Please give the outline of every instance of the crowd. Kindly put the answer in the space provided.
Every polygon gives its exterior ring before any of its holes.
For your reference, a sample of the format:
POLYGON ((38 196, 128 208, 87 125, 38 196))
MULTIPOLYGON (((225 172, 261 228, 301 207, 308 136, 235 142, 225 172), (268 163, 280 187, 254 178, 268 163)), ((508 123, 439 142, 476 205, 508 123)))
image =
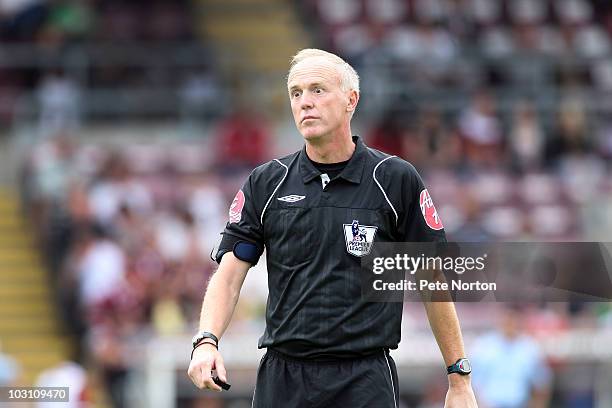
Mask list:
MULTIPOLYGON (((612 11, 607 1, 397 0, 310 0, 297 6, 306 18, 315 17, 320 42, 350 59, 362 76, 363 92, 355 127, 369 145, 410 160, 425 177, 450 240, 460 241, 521 240, 565 241, 606 240, 612 227, 612 114, 601 91, 612 89, 612 11)), ((125 385, 133 363, 125 345, 144 340, 149 336, 193 332, 204 288, 215 267, 210 255, 226 222, 230 202, 251 168, 270 159, 299 134, 279 134, 257 113, 226 98, 211 72, 189 71, 185 82, 177 87, 185 102, 183 113, 187 122, 210 113, 211 125, 200 139, 103 145, 80 139, 82 97, 79 86, 62 71, 37 73, 0 69, 0 83, 6 90, 38 85, 41 107, 39 123, 45 137, 29 151, 22 169, 22 194, 44 249, 66 323, 82 340, 81 357, 92 357, 101 368, 116 406, 125 402, 125 385)), ((0 3, 0 41, 8 43, 71 44, 87 38, 110 42, 191 40, 194 33, 187 2, 128 2, 24 0, 0 3)), ((612 311, 608 305, 575 304, 533 309, 525 330, 534 337, 560 332, 580 321, 594 327, 610 326, 612 311)), ((132 80, 143 73, 117 71, 108 67, 92 73, 92 83, 105 86, 132 80)), ((261 320, 266 291, 238 310, 234 324, 261 320)), ((480 311, 464 309, 461 323, 476 331, 493 326, 497 315, 487 320, 480 311)), ((551 374, 543 370, 526 379, 550 393, 551 374)), ((495 336, 482 339, 501 355, 514 343, 495 336)), ((519 344, 531 354, 531 345, 519 344)))
POLYGON ((0 124, 9 126, 20 120, 32 120, 39 112, 41 133, 45 137, 67 126, 78 125, 80 117, 106 118, 129 110, 132 116, 170 111, 190 118, 195 115, 214 115, 224 108, 216 74, 210 68, 215 65, 213 56, 196 28, 200 24, 195 2, 187 0, 171 1, 77 0, 12 0, 0 2, 0 41, 2 45, 0 67, 0 124), (146 109, 142 106, 155 103, 146 90, 162 90, 177 101, 174 109, 146 109), (179 48, 195 45, 197 49, 189 55, 180 54, 179 48), (212 107, 211 101, 216 101, 217 106, 212 107))
POLYGON ((170 2, 158 1, 89 0, 85 1, 63 0, 12 0, 0 2, 0 40, 4 43, 20 43, 33 42, 47 46, 68 46, 72 43, 91 40, 121 42, 136 42, 145 40, 156 41, 176 41, 190 39, 193 34, 191 20, 189 13, 190 2, 183 0, 170 2))
POLYGON ((549 130, 542 124, 532 103, 526 100, 517 104, 506 122, 496 110, 496 101, 487 90, 480 90, 458 116, 448 116, 435 106, 423 106, 414 118, 404 112, 389 112, 366 133, 371 145, 405 158, 411 162, 431 179, 431 189, 446 208, 441 212, 446 214, 445 228, 457 240, 488 239, 543 239, 572 240, 584 238, 603 239, 611 221, 609 215, 604 215, 599 226, 588 221, 599 209, 609 209, 612 186, 610 182, 610 133, 608 124, 591 120, 580 99, 561 100, 555 124, 549 130))
POLYGON ((367 63, 368 59, 384 55, 386 60, 404 62, 405 77, 414 83, 455 84, 466 84, 483 79, 489 66, 472 66, 456 63, 467 56, 479 54, 488 59, 512 57, 495 75, 497 81, 519 84, 532 80, 540 86, 548 84, 555 77, 546 71, 550 66, 537 58, 569 56, 585 58, 590 62, 583 66, 592 77, 593 85, 610 87, 610 60, 605 58, 609 55, 612 9, 608 2, 596 0, 521 0, 517 1, 489 0, 312 0, 302 3, 302 12, 319 22, 319 33, 326 45, 345 55, 358 65, 367 63), (514 58, 522 55, 534 58, 529 64, 522 64, 514 58))

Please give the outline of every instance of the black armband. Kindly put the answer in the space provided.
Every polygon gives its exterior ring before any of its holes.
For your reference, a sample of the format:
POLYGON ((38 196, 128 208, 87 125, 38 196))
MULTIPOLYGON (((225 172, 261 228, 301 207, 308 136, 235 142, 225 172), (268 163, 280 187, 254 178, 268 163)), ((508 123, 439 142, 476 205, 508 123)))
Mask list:
POLYGON ((253 265, 257 264, 258 261, 263 252, 263 248, 254 243, 233 235, 224 233, 215 258, 216 262, 220 264, 222 256, 226 253, 231 251, 239 259, 253 265))

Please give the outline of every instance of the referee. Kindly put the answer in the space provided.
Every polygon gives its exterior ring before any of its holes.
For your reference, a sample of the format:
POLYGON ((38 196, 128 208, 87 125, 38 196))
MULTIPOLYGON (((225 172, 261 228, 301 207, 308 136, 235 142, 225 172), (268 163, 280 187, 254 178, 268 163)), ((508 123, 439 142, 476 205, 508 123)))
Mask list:
MULTIPOLYGON (((230 320, 246 274, 266 249, 269 295, 266 311, 266 327, 258 347, 268 349, 258 368, 253 404, 255 408, 332 407, 394 408, 399 406, 399 392, 396 368, 388 349, 396 349, 400 340, 402 303, 365 302, 361 297, 360 258, 370 252, 372 244, 378 242, 445 241, 444 229, 429 194, 416 170, 404 160, 367 147, 359 137, 352 136, 350 122, 359 100, 359 77, 353 68, 338 56, 321 50, 304 49, 293 58, 288 75, 288 91, 295 124, 306 142, 303 149, 291 155, 268 162, 254 170, 234 199, 216 258, 220 265, 210 281, 203 302, 199 331, 193 339, 193 352, 188 374, 198 388, 221 390, 210 371, 215 369, 221 381, 227 382, 227 374, 217 346, 230 320)), ((447 367, 449 384, 445 407, 476 407, 458 320, 452 303, 425 302, 427 316, 447 367)))

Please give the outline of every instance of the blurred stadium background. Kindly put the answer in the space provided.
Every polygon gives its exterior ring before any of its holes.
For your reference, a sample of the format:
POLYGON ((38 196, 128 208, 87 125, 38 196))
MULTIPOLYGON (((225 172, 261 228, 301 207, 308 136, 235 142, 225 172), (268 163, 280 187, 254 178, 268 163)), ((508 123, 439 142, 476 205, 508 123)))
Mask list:
MULTIPOLYGON (((411 160, 427 180, 450 239, 460 241, 607 241, 612 231, 612 5, 609 0, 132 0, 0 0, 0 385, 69 385, 79 407, 249 407, 258 360, 257 337, 263 332, 267 274, 262 262, 249 273, 234 319, 221 345, 233 387, 231 392, 211 395, 197 391, 186 378, 191 336, 196 330, 202 293, 215 266, 208 257, 225 223, 231 198, 253 166, 302 146, 292 121, 284 84, 290 57, 303 47, 315 46, 335 51, 352 63, 362 77, 362 97, 352 129, 372 146, 411 160)), ((525 396, 533 391, 532 407, 612 407, 612 309, 609 303, 569 303, 521 304, 509 311, 492 304, 458 304, 468 352, 481 378, 474 377, 476 392, 494 407, 527 407, 525 396), (490 368, 502 355, 508 360, 505 371, 490 368)), ((405 304, 403 341, 394 355, 400 370, 402 407, 442 407, 447 379, 421 304, 405 304)))

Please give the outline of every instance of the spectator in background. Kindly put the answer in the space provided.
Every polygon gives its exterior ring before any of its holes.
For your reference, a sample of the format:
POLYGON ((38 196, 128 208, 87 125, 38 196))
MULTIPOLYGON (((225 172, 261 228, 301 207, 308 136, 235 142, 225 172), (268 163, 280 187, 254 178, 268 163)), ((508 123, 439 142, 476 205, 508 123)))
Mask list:
POLYGON ((593 151, 593 144, 589 134, 586 115, 583 104, 580 100, 574 99, 565 99, 561 104, 557 120, 557 125, 551 137, 546 143, 545 154, 547 165, 555 167, 559 165, 561 160, 570 156, 580 156, 588 154, 593 151))
POLYGON ((55 277, 59 272, 64 258, 69 250, 74 225, 78 214, 72 212, 76 196, 74 187, 80 175, 77 163, 77 147, 70 135, 64 134, 58 134, 52 138, 46 139, 34 148, 29 156, 25 175, 26 179, 24 190, 29 199, 33 227, 37 229, 50 271, 55 277))
POLYGON ((66 134, 57 134, 54 138, 46 140, 36 146, 30 155, 27 169, 30 173, 27 187, 27 193, 32 200, 35 223, 44 237, 50 232, 50 224, 55 217, 57 211, 66 201, 66 197, 75 176, 75 146, 72 139, 66 134))
MULTIPOLYGON (((181 295, 182 283, 181 279, 176 279, 178 275, 182 275, 184 271, 173 271, 167 275, 175 274, 164 281, 169 283, 164 287, 160 287, 159 293, 156 294, 155 301, 152 306, 151 317, 152 326, 159 335, 179 335, 185 332, 187 325, 181 306, 180 295, 181 295)), ((201 285, 202 281, 197 283, 201 285)))
POLYGON ((2 345, 0 342, 0 386, 3 387, 13 386, 17 385, 20 374, 20 367, 16 360, 6 354, 2 353, 2 345))
POLYGON ((417 24, 413 29, 407 26, 399 25, 389 30, 386 42, 391 54, 403 65, 409 64, 410 68, 407 73, 407 79, 412 80, 413 84, 420 87, 445 83, 451 81, 457 73, 455 65, 451 63, 458 50, 448 31, 435 20, 422 19, 417 24))
POLYGON ((104 304, 115 295, 117 290, 124 280, 126 271, 126 259, 124 251, 111 238, 103 227, 93 225, 87 228, 84 232, 82 238, 78 240, 78 246, 75 250, 75 256, 72 263, 70 272, 78 285, 81 305, 91 318, 96 318, 104 304))
POLYGON ((483 225, 483 216, 485 212, 482 204, 474 193, 467 188, 465 194, 462 194, 459 200, 459 205, 461 209, 459 217, 461 222, 457 229, 449 234, 450 241, 463 242, 491 242, 494 238, 483 225))
MULTIPOLYGON (((452 37, 456 39, 460 42, 471 40, 475 29, 475 17, 469 5, 475 2, 472 0, 450 0, 444 2, 441 11, 444 15, 445 22, 452 37)), ((495 2, 489 1, 487 4, 495 2)))
POLYGON ((346 25, 355 21, 360 15, 362 11, 361 2, 350 0, 319 0, 317 4, 318 12, 321 19, 327 24, 331 26, 339 26, 346 25))
POLYGON ((537 170, 541 165, 544 147, 544 134, 539 122, 539 117, 533 105, 527 101, 521 101, 515 105, 512 124, 509 134, 509 141, 514 167, 519 171, 537 170))
POLYGON ((48 7, 45 0, 18 0, 6 1, 0 1, 0 39, 4 41, 29 41, 33 40, 37 32, 43 25, 48 13, 48 7))
POLYGON ((357 64, 361 65, 367 60, 369 55, 379 46, 385 35, 386 29, 382 24, 376 21, 366 21, 354 23, 345 27, 338 28, 333 31, 331 40, 334 48, 345 54, 347 59, 357 64))
POLYGON ((516 24, 524 24, 535 25, 540 23, 544 20, 546 9, 546 5, 544 1, 522 0, 515 0, 507 3, 508 13, 512 22, 516 24))
POLYGON ((206 177, 202 177, 202 180, 190 193, 187 203, 190 212, 193 216, 197 225, 200 245, 200 251, 207 260, 214 246, 220 237, 218 231, 222 228, 226 221, 227 208, 227 200, 219 187, 219 181, 215 179, 211 174, 206 177))
POLYGON ((400 23, 405 19, 407 12, 407 5, 405 1, 401 0, 365 0, 364 5, 366 17, 372 22, 380 24, 384 26, 391 26, 400 23))
POLYGON ((413 5, 413 12, 416 20, 421 21, 444 21, 448 17, 447 12, 452 6, 443 0, 414 0, 413 5))
POLYGON ((157 217, 155 228, 156 238, 159 253, 169 262, 183 262, 189 259, 201 259, 201 256, 199 239, 194 218, 188 209, 177 207, 157 217))
POLYGON ((479 25, 488 25, 498 23, 502 17, 503 9, 503 5, 501 0, 461 0, 464 6, 472 17, 474 22, 479 25))
POLYGON ((50 9, 44 26, 38 36, 38 42, 48 48, 53 48, 60 49, 63 44, 74 43, 84 39, 91 30, 93 23, 93 15, 90 9, 91 1, 64 0, 62 1, 54 1, 50 9))
POLYGON ((75 151, 76 147, 73 140, 68 133, 58 133, 51 139, 47 140, 36 146, 30 157, 30 165, 34 176, 32 188, 36 193, 40 199, 51 204, 59 204, 64 201, 70 186, 72 174, 74 170, 75 151))
POLYGON ((153 227, 147 220, 136 212, 131 210, 129 206, 122 204, 112 226, 113 231, 113 235, 117 237, 118 244, 125 250, 127 255, 134 256, 138 253, 145 244, 147 239, 147 235, 153 227))
POLYGON ((126 337, 122 331, 115 313, 105 313, 91 330, 89 338, 89 348, 92 352, 92 354, 100 368, 102 377, 108 390, 113 408, 123 408, 128 406, 127 401, 128 396, 126 390, 129 371, 128 355, 126 350, 128 343, 126 337))
MULTIPOLYGON (((508 85, 516 86, 525 89, 533 89, 550 85, 553 76, 549 62, 544 57, 548 48, 553 41, 539 22, 541 18, 537 7, 531 10, 531 6, 527 6, 523 13, 527 13, 514 25, 512 32, 513 58, 505 59, 499 68, 503 73, 504 79, 508 85), (528 14, 535 13, 535 15, 528 14)), ((516 4, 529 5, 529 2, 521 2, 516 4)))
POLYGON ((417 18, 415 26, 415 32, 417 44, 416 53, 419 80, 424 80, 436 84, 442 83, 451 79, 457 72, 458 65, 451 63, 458 54, 458 45, 455 39, 451 37, 450 33, 443 22, 444 16, 444 6, 438 10, 433 6, 436 2, 426 1, 421 1, 421 5, 427 3, 431 7, 428 12, 423 11, 427 8, 422 8, 420 15, 417 11, 417 18))
MULTIPOLYGON (((61 404, 64 408, 85 408, 93 406, 93 402, 88 383, 87 373, 85 369, 78 364, 72 361, 64 361, 43 371, 37 378, 36 383, 37 387, 69 387, 69 401, 61 404)), ((53 408, 58 406, 57 402, 37 402, 35 408, 53 408)))
POLYGON ((372 148, 378 149, 400 157, 404 157, 404 144, 409 132, 406 118, 407 114, 402 111, 391 109, 385 113, 381 120, 369 131, 367 139, 369 144, 372 148))
POLYGON ((128 206, 131 210, 141 214, 145 214, 149 213, 153 206, 151 194, 144 185, 133 176, 129 166, 125 159, 118 152, 112 152, 100 172, 98 177, 92 184, 88 193, 88 204, 95 222, 105 225, 111 225, 123 205, 128 206))
POLYGON ((41 137, 47 137, 62 132, 68 132, 73 133, 78 129, 80 122, 80 92, 79 85, 72 79, 63 72, 59 70, 55 70, 50 72, 42 78, 37 92, 40 109, 39 126, 41 137))
POLYGON ((209 69, 204 68, 187 72, 180 88, 180 93, 181 117, 188 132, 198 132, 196 126, 200 124, 205 124, 211 120, 220 116, 223 112, 227 110, 228 102, 218 79, 213 72, 209 69))
POLYGON ((456 168, 460 163, 461 157, 461 148, 460 141, 456 133, 451 131, 447 128, 442 114, 436 105, 425 106, 420 112, 417 124, 416 134, 414 138, 414 143, 410 142, 406 149, 406 160, 416 164, 424 168, 447 169, 451 169, 456 168))
POLYGON ((244 108, 238 108, 236 111, 221 122, 216 144, 219 148, 217 160, 217 164, 227 172, 233 172, 252 168, 262 164, 266 160, 271 149, 270 142, 270 136, 264 119, 261 114, 256 114, 244 108))
POLYGON ((592 58, 603 57, 607 55, 610 49, 610 39, 603 28, 592 23, 593 17, 593 2, 582 0, 565 0, 550 3, 554 6, 554 10, 560 24, 560 28, 562 48, 566 53, 570 53, 582 57, 592 58))
POLYGON ((504 26, 494 24, 490 24, 482 28, 479 35, 477 36, 478 46, 481 49, 484 56, 492 58, 509 57, 514 51, 514 46, 511 35, 504 26))
POLYGON ((480 90, 473 97, 468 107, 461 115, 459 121, 459 130, 463 140, 463 145, 466 158, 472 165, 499 166, 501 157, 503 138, 500 124, 496 114, 496 102, 493 96, 486 90, 480 90))
POLYGON ((551 382, 551 370, 536 342, 522 330, 521 324, 522 312, 517 308, 506 307, 502 311, 499 329, 481 337, 473 344, 474 356, 472 363, 473 371, 473 386, 479 398, 479 405, 484 408, 523 408, 528 406, 532 408, 544 408, 549 406, 551 382))

